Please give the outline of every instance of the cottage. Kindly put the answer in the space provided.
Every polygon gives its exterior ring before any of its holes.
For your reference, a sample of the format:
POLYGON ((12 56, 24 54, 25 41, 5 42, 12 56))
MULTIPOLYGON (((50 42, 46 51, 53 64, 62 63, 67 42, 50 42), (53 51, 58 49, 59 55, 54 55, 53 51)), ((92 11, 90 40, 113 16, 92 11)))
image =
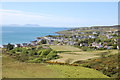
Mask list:
POLYGON ((84 45, 82 44, 80 44, 80 47, 84 45))
POLYGON ((105 36, 109 39, 113 38, 113 36, 107 35, 105 36))
POLYGON ((120 46, 117 46, 117 49, 120 49, 120 46))
POLYGON ((102 45, 94 42, 92 43, 92 47, 96 47, 99 48, 104 47, 102 45))
POLYGON ((16 43, 14 46, 15 47, 17 47, 16 43))
POLYGON ((67 44, 70 45, 74 45, 76 43, 72 41, 68 41, 67 44))
POLYGON ((28 46, 28 43, 22 43, 23 48, 24 47, 28 46))
POLYGON ((21 44, 17 44, 16 43, 17 47, 21 47, 21 44))
POLYGON ((31 45, 37 46, 35 45, 37 45, 39 41, 35 40, 36 41, 31 41, 31 45))
POLYGON ((96 48, 97 47, 98 48, 102 48, 103 46, 101 44, 97 44, 96 48))
POLYGON ((7 48, 7 45, 3 45, 3 48, 7 48))
POLYGON ((93 32, 93 34, 97 34, 97 32, 93 32))
POLYGON ((89 35, 89 38, 97 38, 93 35, 89 35))
POLYGON ((43 39, 41 37, 37 37, 37 40, 40 41, 43 39))

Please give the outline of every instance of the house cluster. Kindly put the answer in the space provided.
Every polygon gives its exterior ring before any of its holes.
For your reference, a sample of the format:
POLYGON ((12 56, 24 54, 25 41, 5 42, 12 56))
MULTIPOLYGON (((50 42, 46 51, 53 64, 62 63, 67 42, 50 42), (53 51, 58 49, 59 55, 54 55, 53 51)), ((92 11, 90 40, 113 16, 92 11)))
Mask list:
MULTIPOLYGON (((86 39, 93 38, 93 39, 98 37, 94 35, 100 33, 95 31, 93 31, 93 33, 92 31, 90 35, 75 35, 76 32, 73 34, 71 35, 73 36, 66 37, 62 36, 54 37, 45 37, 41 38, 39 37, 37 38, 38 42, 44 39, 46 40, 49 45, 76 45, 77 44, 76 40, 86 39), (57 41, 57 43, 54 42, 57 41)), ((107 46, 103 46, 100 44, 94 42, 93 44, 92 42, 92 47, 96 47, 99 48, 103 47, 108 49, 111 47, 107 46)), ((106 34, 106 36, 109 40, 110 39, 114 37, 109 34, 106 34)), ((83 44, 80 44, 80 46, 89 46, 89 45, 85 43, 81 43, 83 44)), ((84 32, 80 32, 77 34, 87 34, 84 32)), ((101 33, 105 34, 105 32, 100 32, 101 33)), ((73 29, 73 31, 75 31, 77 30, 73 29)))
POLYGON ((101 48, 111 49, 111 48, 110 45, 109 47, 105 41, 104 44, 93 42, 92 45, 92 47, 101 48), (103 45, 104 45, 104 46, 103 47, 103 45))
MULTIPOLYGON (((91 32, 93 31, 87 32, 82 32, 81 30, 75 29, 71 29, 73 30, 67 30, 70 31, 75 32, 70 36, 65 37, 64 35, 62 36, 50 36, 46 37, 48 36, 44 37, 37 37, 37 40, 33 41, 32 41, 29 43, 16 44, 13 46, 18 47, 24 47, 31 46, 35 46, 39 45, 39 43, 43 40, 45 40, 46 41, 48 45, 77 45, 77 43, 78 45, 77 40, 86 39, 92 38, 93 39, 98 37, 94 35, 97 35, 98 33, 103 34, 109 39, 113 38, 113 36, 112 35, 107 33, 107 34, 104 32, 96 31, 98 32, 95 31, 91 32), (81 34, 83 35, 80 35, 81 34)), ((85 43, 80 43, 79 47, 80 46, 90 46, 100 48, 105 48, 110 49, 110 46, 103 46, 103 44, 94 42, 92 43, 90 44, 92 45, 89 45, 85 43)), ((108 31, 109 33, 116 34, 117 29, 114 33, 113 31, 108 31)), ((6 48, 6 45, 3 45, 4 48, 6 48)), ((87 28, 86 29, 87 31, 87 28)))
POLYGON ((106 44, 108 43, 104 42, 103 44, 94 42, 92 44, 82 43, 81 42, 79 46, 81 47, 84 46, 91 47, 102 48, 111 49, 111 47, 106 44))
POLYGON ((39 37, 38 42, 44 39, 45 40, 47 41, 47 44, 52 45, 76 45, 77 44, 76 40, 79 40, 89 38, 97 38, 95 36, 91 35, 87 36, 85 35, 81 36, 73 35, 73 36, 65 38, 64 36, 58 37, 46 37, 40 38, 39 37), (55 43, 56 42, 58 43, 55 43))
MULTIPOLYGON (((26 43, 16 44, 11 44, 15 47, 25 47, 32 46, 36 46, 37 45, 37 41, 31 41, 30 43, 26 43)), ((2 45, 2 48, 7 48, 7 45, 2 45)))

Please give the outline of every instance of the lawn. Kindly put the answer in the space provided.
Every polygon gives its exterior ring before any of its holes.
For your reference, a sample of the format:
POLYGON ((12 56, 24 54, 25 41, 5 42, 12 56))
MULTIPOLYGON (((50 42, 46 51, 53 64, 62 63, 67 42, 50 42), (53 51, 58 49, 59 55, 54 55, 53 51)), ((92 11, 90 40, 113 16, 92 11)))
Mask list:
POLYGON ((53 49, 53 50, 60 51, 81 51, 81 49, 71 46, 65 45, 53 45, 49 47, 53 49))
POLYGON ((91 69, 78 66, 74 66, 58 65, 50 65, 46 64, 32 63, 26 63, 15 61, 15 60, 10 58, 7 56, 3 56, 3 78, 106 78, 108 77, 99 72, 95 70, 91 69))

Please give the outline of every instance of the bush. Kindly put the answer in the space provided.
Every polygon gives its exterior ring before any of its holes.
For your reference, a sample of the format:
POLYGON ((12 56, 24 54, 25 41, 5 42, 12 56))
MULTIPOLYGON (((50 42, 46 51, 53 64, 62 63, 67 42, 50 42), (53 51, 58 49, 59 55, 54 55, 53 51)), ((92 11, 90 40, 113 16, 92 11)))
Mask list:
POLYGON ((52 49, 48 48, 50 49, 44 49, 42 48, 38 50, 38 47, 27 48, 19 47, 20 48, 15 48, 11 50, 10 51, 9 49, 7 53, 12 57, 20 61, 25 62, 37 62, 37 63, 52 59, 54 59, 58 58, 57 53, 59 52, 57 51, 52 51, 52 49))
POLYGON ((11 54, 16 53, 15 50, 10 50, 9 53, 11 54))
POLYGON ((42 44, 46 44, 47 42, 47 40, 43 39, 41 41, 42 44))
POLYGON ((83 51, 87 51, 88 46, 87 48, 86 46, 81 48, 83 51))
POLYGON ((116 66, 119 66, 118 63, 119 65, 118 61, 118 57, 119 57, 116 53, 115 55, 111 55, 107 57, 103 57, 96 59, 92 59, 87 61, 83 61, 79 62, 79 61, 75 63, 82 65, 81 66, 92 68, 102 72, 104 74, 110 77, 117 77, 116 74, 118 74, 118 67, 116 66))
POLYGON ((98 48, 98 50, 105 50, 107 48, 100 47, 102 48, 98 48))
POLYGON ((117 49, 117 44, 114 44, 113 47, 113 49, 117 49))
POLYGON ((41 57, 37 58, 36 58, 32 60, 27 61, 29 62, 36 63, 39 63, 43 61, 41 57))
POLYGON ((54 59, 57 57, 57 53, 55 51, 51 51, 46 57, 48 60, 51 59, 49 60, 54 59))
POLYGON ((13 45, 9 43, 8 42, 7 48, 8 50, 12 50, 14 47, 14 45, 13 45))
POLYGON ((86 46, 80 48, 84 51, 92 51, 93 49, 86 46))
POLYGON ((40 56, 42 52, 42 50, 39 50, 39 51, 37 52, 40 56))
POLYGON ((44 50, 43 50, 40 56, 42 57, 46 57, 51 51, 51 49, 46 49, 44 50))

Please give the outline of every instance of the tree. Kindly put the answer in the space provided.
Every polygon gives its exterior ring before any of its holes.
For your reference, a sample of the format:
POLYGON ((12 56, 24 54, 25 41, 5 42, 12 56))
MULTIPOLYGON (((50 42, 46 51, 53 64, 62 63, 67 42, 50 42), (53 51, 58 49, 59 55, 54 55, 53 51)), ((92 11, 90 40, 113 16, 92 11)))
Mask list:
POLYGON ((79 41, 77 37, 76 42, 78 42, 79 41))
POLYGON ((47 40, 43 39, 41 41, 42 44, 46 44, 47 42, 47 40))
POLYGON ((113 49, 117 49, 117 44, 114 44, 113 47, 113 49))
POLYGON ((7 48, 8 50, 12 50, 14 47, 14 45, 13 45, 9 43, 8 42, 7 48))

